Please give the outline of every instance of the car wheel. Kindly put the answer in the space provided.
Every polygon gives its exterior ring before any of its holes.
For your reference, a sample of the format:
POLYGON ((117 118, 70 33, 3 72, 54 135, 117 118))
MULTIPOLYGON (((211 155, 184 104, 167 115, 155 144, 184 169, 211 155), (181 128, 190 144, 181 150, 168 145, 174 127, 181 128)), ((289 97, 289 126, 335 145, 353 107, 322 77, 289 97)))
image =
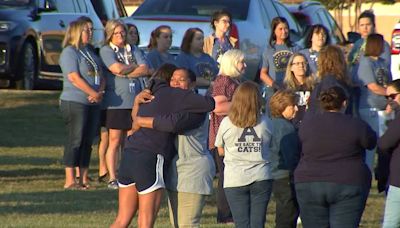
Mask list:
POLYGON ((32 90, 36 87, 35 86, 37 75, 36 67, 37 61, 37 59, 35 54, 35 50, 31 42, 26 42, 23 47, 22 52, 21 50, 22 56, 22 57, 20 65, 20 69, 18 75, 19 79, 16 83, 16 88, 22 90, 32 90))

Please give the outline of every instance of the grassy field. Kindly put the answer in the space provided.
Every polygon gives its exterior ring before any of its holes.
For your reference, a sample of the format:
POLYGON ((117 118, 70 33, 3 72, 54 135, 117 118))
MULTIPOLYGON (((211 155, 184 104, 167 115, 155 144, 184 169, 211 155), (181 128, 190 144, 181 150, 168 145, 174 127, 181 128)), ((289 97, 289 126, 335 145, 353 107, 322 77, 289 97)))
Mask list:
MULTIPOLYGON (((63 191, 63 185, 64 176, 62 160, 64 133, 64 126, 58 108, 58 100, 59 92, 53 91, 40 91, 28 92, 0 90, 0 227, 108 227, 115 217, 117 208, 117 191, 108 190, 104 184, 93 183, 96 189, 85 191, 63 191)), ((384 206, 384 196, 377 193, 375 186, 371 191, 363 218, 361 227, 380 227, 384 206)), ((208 198, 203 214, 202 221, 203 227, 233 227, 214 224, 216 212, 214 196, 208 198)), ((166 204, 164 199, 155 227, 169 227, 168 212, 166 204)), ((97 162, 96 147, 94 147, 90 169, 90 174, 92 178, 97 178, 97 162)), ((274 202, 270 202, 267 219, 267 227, 273 227, 274 207, 274 202)))

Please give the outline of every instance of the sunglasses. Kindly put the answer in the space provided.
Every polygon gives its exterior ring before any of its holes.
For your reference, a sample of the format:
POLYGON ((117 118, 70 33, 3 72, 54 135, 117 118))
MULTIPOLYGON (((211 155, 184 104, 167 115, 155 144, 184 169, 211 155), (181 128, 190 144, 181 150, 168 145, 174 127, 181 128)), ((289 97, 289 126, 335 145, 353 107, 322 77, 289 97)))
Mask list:
POLYGON ((396 96, 400 94, 400 93, 395 93, 393 94, 388 95, 384 96, 387 98, 385 99, 390 99, 394 100, 396 97, 396 96))

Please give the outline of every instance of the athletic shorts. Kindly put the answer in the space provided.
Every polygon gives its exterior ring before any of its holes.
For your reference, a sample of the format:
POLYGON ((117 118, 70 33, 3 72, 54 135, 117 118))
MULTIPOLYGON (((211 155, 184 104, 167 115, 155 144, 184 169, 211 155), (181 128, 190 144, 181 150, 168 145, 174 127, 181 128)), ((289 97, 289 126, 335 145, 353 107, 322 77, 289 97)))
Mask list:
POLYGON ((132 129, 132 124, 131 109, 107 109, 105 117, 105 127, 109 129, 128 130, 132 129))
POLYGON ((164 171, 164 158, 162 155, 149 152, 139 152, 128 149, 125 149, 123 153, 121 158, 121 162, 119 170, 118 179, 119 187, 122 188, 131 186, 136 184, 136 188, 139 194, 146 194, 154 191, 161 188, 165 188, 165 184, 163 175, 164 171))

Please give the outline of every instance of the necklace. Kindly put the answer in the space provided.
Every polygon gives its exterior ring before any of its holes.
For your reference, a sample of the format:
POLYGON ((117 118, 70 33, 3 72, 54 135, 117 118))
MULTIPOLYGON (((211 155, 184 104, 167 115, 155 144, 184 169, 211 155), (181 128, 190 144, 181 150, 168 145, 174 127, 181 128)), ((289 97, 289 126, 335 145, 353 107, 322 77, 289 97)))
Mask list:
POLYGON ((109 44, 112 49, 113 49, 117 56, 119 62, 128 65, 132 63, 133 63, 137 64, 136 60, 132 54, 132 49, 130 45, 128 44, 125 45, 123 49, 123 53, 120 52, 119 47, 110 42, 109 44))
POLYGON ((79 50, 80 54, 84 57, 88 66, 91 70, 88 71, 88 75, 90 76, 94 76, 95 78, 95 85, 100 85, 99 70, 97 63, 95 61, 88 50, 86 48, 85 52, 80 49, 79 50))

